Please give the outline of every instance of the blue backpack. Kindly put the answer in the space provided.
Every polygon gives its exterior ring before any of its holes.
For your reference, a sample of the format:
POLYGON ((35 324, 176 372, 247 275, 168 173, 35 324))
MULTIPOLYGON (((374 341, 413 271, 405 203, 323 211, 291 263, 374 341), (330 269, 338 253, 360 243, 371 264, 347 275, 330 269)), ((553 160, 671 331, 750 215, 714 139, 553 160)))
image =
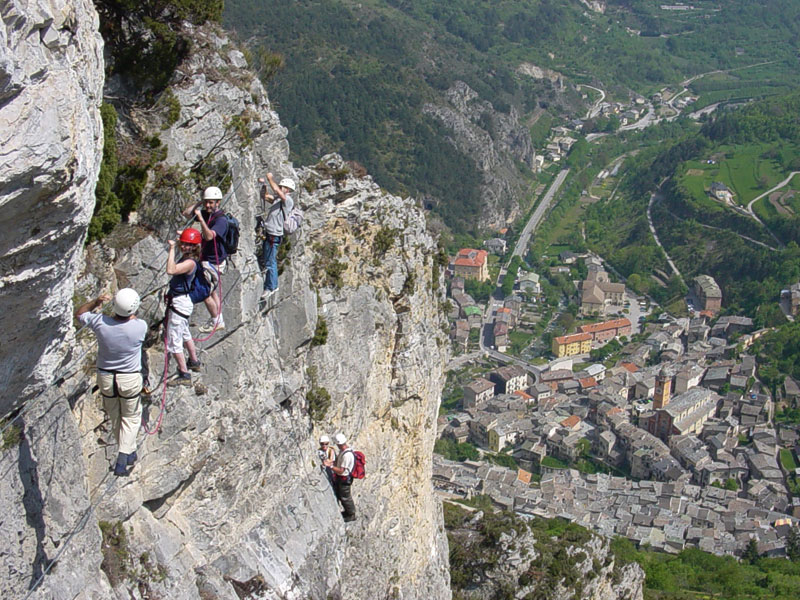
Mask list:
POLYGON ((188 294, 194 305, 195 304, 202 302, 209 297, 212 291, 212 287, 205 275, 204 269, 199 261, 195 261, 196 265, 193 278, 192 278, 188 294))

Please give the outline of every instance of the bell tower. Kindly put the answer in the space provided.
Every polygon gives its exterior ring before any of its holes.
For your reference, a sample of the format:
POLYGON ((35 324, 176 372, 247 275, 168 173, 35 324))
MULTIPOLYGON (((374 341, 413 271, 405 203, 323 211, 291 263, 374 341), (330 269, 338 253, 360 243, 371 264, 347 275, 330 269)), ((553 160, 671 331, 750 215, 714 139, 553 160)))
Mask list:
POLYGON ((656 410, 666 407, 669 403, 671 387, 671 379, 664 366, 657 375, 654 393, 653 409, 656 410))

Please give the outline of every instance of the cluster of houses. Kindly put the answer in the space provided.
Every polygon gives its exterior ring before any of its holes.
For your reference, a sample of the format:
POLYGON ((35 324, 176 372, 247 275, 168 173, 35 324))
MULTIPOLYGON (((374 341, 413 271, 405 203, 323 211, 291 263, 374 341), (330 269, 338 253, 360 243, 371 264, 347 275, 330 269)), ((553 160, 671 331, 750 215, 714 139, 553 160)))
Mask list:
POLYGON ((521 514, 545 518, 566 518, 607 537, 623 536, 638 544, 647 544, 654 549, 675 553, 690 545, 717 554, 738 554, 752 538, 757 539, 759 553, 774 556, 785 555, 787 529, 795 522, 783 512, 764 507, 758 499, 742 498, 734 491, 697 485, 681 480, 666 482, 643 480, 639 481, 603 474, 582 474, 573 469, 556 470, 546 476, 538 486, 530 486, 524 473, 476 462, 454 462, 435 455, 433 466, 433 481, 438 493, 450 497, 467 497, 479 494, 489 495, 498 506, 521 514))
MULTIPOLYGON (((785 546, 776 525, 790 514, 800 518, 800 499, 792 500, 785 485, 785 474, 779 460, 780 447, 799 452, 797 429, 772 427, 773 399, 755 382, 756 362, 753 356, 737 356, 763 333, 752 331, 752 320, 742 317, 722 317, 712 324, 707 313, 693 318, 675 319, 666 315, 647 327, 643 341, 624 345, 619 363, 611 369, 596 363, 574 373, 571 358, 554 361, 544 368, 502 367, 465 386, 462 410, 441 421, 441 435, 493 452, 508 451, 520 467, 520 473, 479 465, 438 462, 433 483, 444 493, 463 495, 487 493, 499 504, 525 514, 567 517, 607 535, 622 535, 657 548, 677 551, 688 543, 719 554, 739 552, 755 534, 764 552, 781 554, 785 546), (569 468, 587 460, 628 478, 581 474, 569 468), (529 487, 530 472, 541 473, 541 487, 529 487)), ((795 384, 791 392, 800 395, 800 388, 795 384)))

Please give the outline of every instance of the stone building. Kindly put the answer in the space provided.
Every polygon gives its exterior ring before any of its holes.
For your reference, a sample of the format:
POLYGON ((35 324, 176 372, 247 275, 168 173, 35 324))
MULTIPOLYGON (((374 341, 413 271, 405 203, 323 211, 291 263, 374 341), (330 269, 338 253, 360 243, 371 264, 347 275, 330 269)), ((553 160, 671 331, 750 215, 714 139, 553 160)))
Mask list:
POLYGON ((715 314, 721 309, 722 294, 718 285, 714 279, 707 275, 700 275, 694 278, 694 292, 700 304, 699 310, 707 310, 715 314))
POLYGON ((479 281, 484 281, 489 278, 488 269, 488 255, 487 251, 467 248, 459 251, 455 258, 453 265, 454 274, 461 277, 475 279, 479 281))

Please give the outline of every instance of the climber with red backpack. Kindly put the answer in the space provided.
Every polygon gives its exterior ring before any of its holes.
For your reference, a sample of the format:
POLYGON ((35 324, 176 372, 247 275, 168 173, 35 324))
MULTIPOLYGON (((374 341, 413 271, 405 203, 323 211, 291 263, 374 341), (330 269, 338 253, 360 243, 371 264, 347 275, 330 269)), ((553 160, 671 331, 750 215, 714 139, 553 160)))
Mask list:
POLYGON ((192 379, 188 369, 199 371, 201 363, 197 356, 196 349, 189 328, 189 319, 193 311, 193 303, 202 301, 202 295, 210 293, 210 286, 206 280, 200 263, 202 235, 195 229, 187 228, 180 233, 179 240, 182 256, 177 261, 175 256, 177 241, 169 240, 169 251, 167 260, 166 271, 171 277, 167 294, 167 351, 174 356, 177 366, 177 379, 170 382, 170 385, 191 385, 192 379), (189 362, 185 360, 183 349, 184 345, 189 353, 189 362))
POLYGON ((339 451, 335 463, 329 459, 322 463, 327 467, 331 467, 335 477, 335 485, 334 490, 337 498, 343 507, 342 516, 345 522, 353 522, 356 518, 356 512, 351 493, 352 480, 365 478, 365 459, 363 453, 354 450, 347 445, 347 438, 341 432, 334 437, 339 451))

